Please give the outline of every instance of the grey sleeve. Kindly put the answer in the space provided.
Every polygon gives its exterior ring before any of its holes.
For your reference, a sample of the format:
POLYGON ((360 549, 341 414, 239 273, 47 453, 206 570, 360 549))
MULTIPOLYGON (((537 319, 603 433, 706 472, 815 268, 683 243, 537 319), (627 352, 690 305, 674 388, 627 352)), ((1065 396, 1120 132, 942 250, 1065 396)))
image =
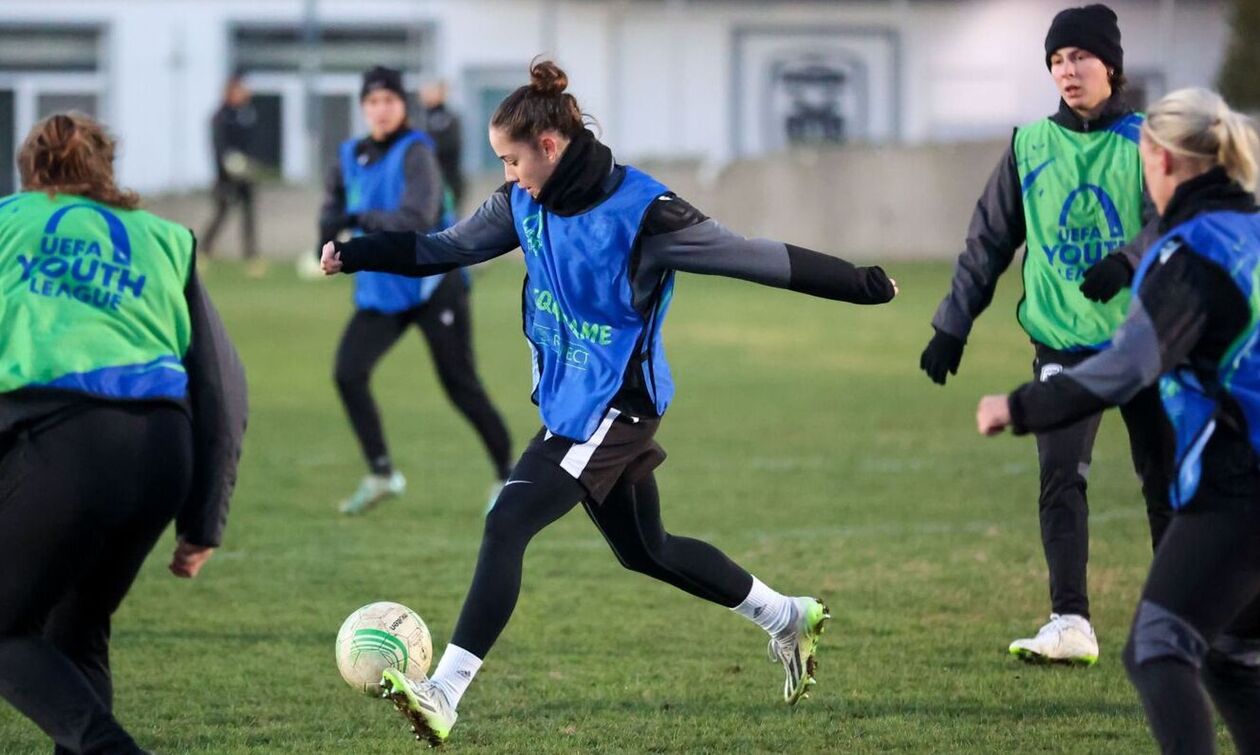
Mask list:
POLYGON ((248 413, 247 388, 243 366, 218 314, 194 270, 186 288, 185 295, 191 318, 192 332, 190 346, 184 360, 189 380, 189 396, 193 418, 194 452, 194 474, 190 495, 176 518, 176 531, 180 537, 192 544, 215 547, 220 546, 227 519, 230 500, 235 485, 248 413))
POLYGON ((476 264, 502 255, 517 248, 519 243, 508 192, 502 188, 493 193, 472 215, 448 229, 435 234, 419 236, 417 241, 416 260, 419 265, 434 262, 454 262, 460 267, 476 264))
POLYGON ((641 266, 655 271, 676 270, 691 273, 731 277, 775 287, 785 288, 790 284, 791 268, 786 245, 781 242, 764 239, 748 239, 727 229, 713 219, 706 219, 700 223, 674 231, 642 238, 640 245, 641 266))
POLYGON ((440 168, 432 151, 424 144, 417 142, 408 147, 404 162, 405 183, 398 209, 391 211, 374 210, 359 214, 359 225, 365 232, 388 231, 426 231, 434 228, 440 220, 443 198, 443 187, 440 168))
POLYGON ((1154 324, 1140 298, 1134 298, 1125 321, 1113 335, 1111 346, 1097 355, 1066 370, 1062 374, 1111 406, 1124 404, 1145 387, 1153 383, 1165 369, 1160 358, 1164 350, 1154 324))
POLYGON ((493 194, 472 215, 450 228, 434 234, 422 234, 399 232, 381 232, 358 237, 337 245, 344 272, 375 271, 414 276, 432 275, 483 262, 511 251, 519 246, 508 194, 501 188, 493 194))
POLYGON ((895 287, 880 267, 858 267, 838 257, 767 239, 748 239, 725 228, 710 218, 692 225, 669 232, 643 237, 640 243, 640 269, 648 271, 647 275, 636 275, 636 302, 640 300, 642 293, 638 280, 652 280, 661 271, 670 270, 730 277, 828 299, 860 304, 881 304, 893 299, 895 287))
POLYGON ((1027 240, 1021 186, 1015 158, 1012 141, 991 175, 971 217, 964 249, 956 261, 950 290, 939 306, 931 322, 935 328, 963 340, 967 338, 975 320, 991 303, 1000 276, 1009 266, 1017 250, 1027 240))

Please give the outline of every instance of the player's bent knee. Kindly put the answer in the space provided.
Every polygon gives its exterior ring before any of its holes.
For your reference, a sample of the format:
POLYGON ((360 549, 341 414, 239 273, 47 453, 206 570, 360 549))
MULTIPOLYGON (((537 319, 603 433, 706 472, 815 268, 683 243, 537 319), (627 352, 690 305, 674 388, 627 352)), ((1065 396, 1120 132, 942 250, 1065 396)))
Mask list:
POLYGON ((1202 663, 1209 650, 1208 644, 1196 628, 1188 622, 1162 606, 1148 600, 1142 600, 1139 605, 1127 648, 1124 654, 1125 666, 1131 675, 1139 673, 1142 666, 1156 661, 1171 660, 1186 663, 1197 669, 1202 663))

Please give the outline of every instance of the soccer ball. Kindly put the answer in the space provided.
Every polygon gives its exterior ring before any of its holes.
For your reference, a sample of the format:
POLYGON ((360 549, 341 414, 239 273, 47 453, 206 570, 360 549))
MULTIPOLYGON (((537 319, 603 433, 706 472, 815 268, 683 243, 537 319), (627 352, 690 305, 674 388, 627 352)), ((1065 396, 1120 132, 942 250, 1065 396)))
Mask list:
POLYGON ((431 637, 426 625, 414 611, 400 604, 388 601, 371 603, 353 612, 343 623, 338 633, 335 651, 338 669, 343 679, 352 687, 368 695, 378 696, 383 693, 379 683, 383 671, 391 667, 399 669, 407 677, 417 681, 424 678, 430 668, 432 657, 431 637))

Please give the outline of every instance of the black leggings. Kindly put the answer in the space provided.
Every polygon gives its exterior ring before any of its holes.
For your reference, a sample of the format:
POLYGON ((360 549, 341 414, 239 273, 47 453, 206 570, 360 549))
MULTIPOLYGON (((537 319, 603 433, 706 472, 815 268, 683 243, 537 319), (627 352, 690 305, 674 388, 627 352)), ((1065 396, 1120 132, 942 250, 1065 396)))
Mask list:
POLYGON ((346 328, 337 351, 334 377, 340 396, 370 469, 377 474, 389 474, 392 469, 379 412, 370 390, 370 379, 375 366, 412 324, 418 326, 428 343, 440 382, 450 400, 473 426, 486 448, 498 479, 505 479, 510 469, 510 438, 505 424, 484 390, 477 373, 472 348, 472 336, 467 287, 459 274, 447 275, 426 304, 404 312, 389 314, 364 310, 356 311, 346 328))
POLYGON ((667 583, 703 599, 731 608, 745 600, 753 583, 751 575, 710 544, 669 534, 662 526, 656 482, 652 474, 632 482, 622 477, 601 505, 589 502, 581 485, 554 462, 527 452, 518 462, 507 485, 487 517, 475 574, 452 638, 452 643, 484 659, 510 618, 519 594, 524 553, 531 538, 580 502, 623 566, 667 583))
POLYGON ((1213 510, 1210 501, 1195 500, 1186 514, 1176 515, 1156 553, 1124 654, 1125 667, 1141 698, 1153 733, 1165 753, 1214 753, 1216 736, 1208 700, 1209 696, 1224 719, 1240 754, 1260 753, 1260 505, 1213 510))
POLYGON ((254 198, 254 188, 252 183, 230 180, 216 182, 214 189, 214 214, 205 231, 199 239, 199 250, 207 256, 211 256, 218 236, 231 205, 239 203, 241 210, 242 255, 245 260, 255 259, 258 253, 256 238, 254 198))
POLYGON ((140 750, 111 714, 113 694, 108 655, 111 616, 123 600, 149 551, 188 495, 192 468, 192 436, 187 416, 173 407, 101 407, 86 410, 23 433, 0 451, 0 695, 49 735, 62 753, 134 753, 140 750))
MULTIPOLYGON (((1040 473, 1039 517, 1044 552, 1048 568, 1051 605, 1053 613, 1090 616, 1087 586, 1087 565, 1089 552, 1087 478, 1092 452, 1102 415, 1097 414, 1060 429, 1036 435, 1040 473)), ((1119 409, 1129 436, 1132 463, 1140 481, 1153 546, 1157 546, 1172 517, 1167 495, 1168 485, 1165 469, 1172 455, 1172 436, 1155 386, 1141 391, 1119 409)), ((1033 372, 1040 381, 1042 368, 1054 364, 1069 368, 1089 357, 1089 352, 1058 352, 1039 345, 1033 372)))

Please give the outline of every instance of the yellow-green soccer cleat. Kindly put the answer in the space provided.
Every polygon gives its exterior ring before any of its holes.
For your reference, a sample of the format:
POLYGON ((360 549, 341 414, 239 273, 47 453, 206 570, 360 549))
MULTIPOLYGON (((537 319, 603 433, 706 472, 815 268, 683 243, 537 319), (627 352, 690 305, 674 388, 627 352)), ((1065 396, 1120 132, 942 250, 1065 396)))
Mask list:
POLYGON ((807 689, 816 683, 814 675, 817 667, 816 654, 818 643, 828 621, 831 616, 825 604, 811 597, 798 597, 794 599, 797 615, 795 630, 782 637, 771 638, 767 651, 771 660, 782 663, 786 673, 784 688, 784 700, 789 705, 795 705, 802 697, 808 697, 807 689))
POLYGON ((430 680, 411 681, 399 670, 390 667, 383 672, 380 684, 383 690, 383 697, 391 700, 396 708, 410 723, 417 740, 426 740, 432 748, 441 745, 448 737, 457 717, 455 709, 450 705, 444 692, 430 680))

